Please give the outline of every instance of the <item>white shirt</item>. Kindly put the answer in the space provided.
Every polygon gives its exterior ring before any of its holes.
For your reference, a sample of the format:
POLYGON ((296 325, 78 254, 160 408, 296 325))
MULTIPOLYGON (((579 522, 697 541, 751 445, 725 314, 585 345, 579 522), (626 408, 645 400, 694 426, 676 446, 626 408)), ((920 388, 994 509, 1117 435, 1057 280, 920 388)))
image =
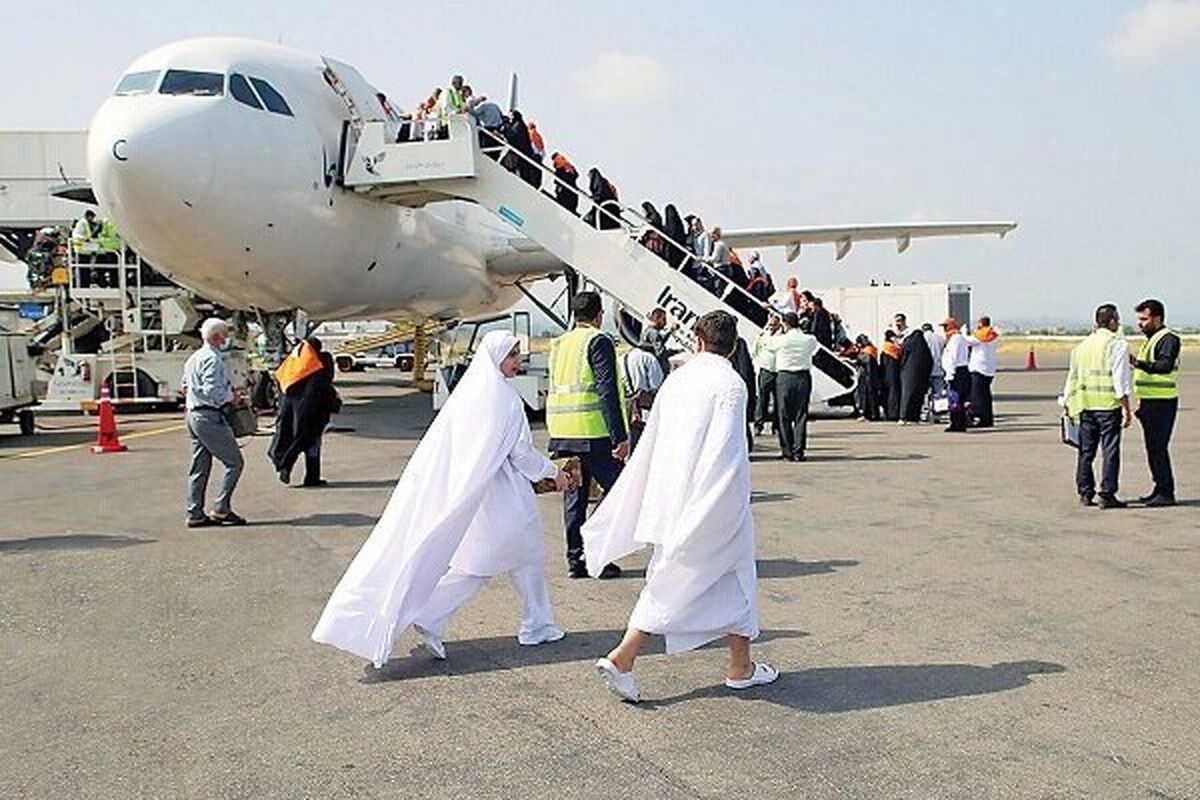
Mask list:
POLYGON ((786 288, 776 292, 770 297, 769 301, 772 306, 781 313, 799 313, 799 308, 792 290, 786 288))
POLYGON ((665 378, 660 364, 657 358, 651 354, 639 348, 633 348, 623 356, 623 366, 626 395, 631 396, 640 391, 657 392, 665 378))
POLYGON ((945 341, 933 331, 924 331, 924 336, 931 352, 934 366, 932 373, 935 376, 944 377, 947 373, 942 363, 942 357, 945 341))
POLYGON ((956 333, 947 340, 941 355, 941 365, 947 378, 952 378, 959 367, 967 367, 969 359, 969 349, 965 338, 960 334, 956 333))
POLYGON ((693 253, 700 258, 708 258, 711 247, 709 234, 706 232, 702 232, 695 235, 693 241, 693 253))
POLYGON ((771 337, 764 343, 764 347, 775 355, 775 371, 805 371, 811 369, 813 356, 819 346, 817 339, 813 336, 802 331, 798 328, 793 328, 785 333, 771 337))
POLYGON ((993 339, 987 342, 983 342, 971 335, 965 337, 967 342, 971 347, 969 363, 969 370, 973 373, 977 373, 994 378, 997 371, 997 361, 998 339, 993 339))
POLYGON ((717 240, 712 246, 711 259, 714 264, 722 266, 730 264, 729 247, 723 240, 717 240))

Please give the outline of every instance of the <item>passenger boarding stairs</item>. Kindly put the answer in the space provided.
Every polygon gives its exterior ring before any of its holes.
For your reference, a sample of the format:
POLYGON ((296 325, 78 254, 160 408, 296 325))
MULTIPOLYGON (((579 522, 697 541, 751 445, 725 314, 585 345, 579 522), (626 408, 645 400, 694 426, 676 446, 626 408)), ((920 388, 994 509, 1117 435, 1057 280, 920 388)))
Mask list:
MULTIPOLYGON (((740 335, 750 344, 767 322, 768 312, 762 303, 706 265, 701 265, 720 296, 674 268, 640 243, 641 236, 654 229, 637 210, 609 205, 594 210, 599 229, 556 201, 553 195, 557 185, 578 197, 577 212, 583 214, 595 206, 586 192, 559 181, 548 167, 530 160, 493 135, 478 128, 469 115, 454 115, 448 121, 448 139, 395 143, 397 126, 394 122, 363 120, 360 114, 348 126, 342 162, 342 185, 347 189, 397 205, 415 207, 447 199, 470 200, 486 208, 565 263, 644 320, 655 307, 662 307, 678 324, 675 335, 683 345, 692 348, 692 326, 700 315, 718 309, 729 311, 738 319, 740 335), (537 168, 544 190, 534 187, 503 165, 509 159, 537 168)), ((847 397, 855 387, 856 371, 824 347, 814 360, 813 403, 847 397)), ((669 247, 682 248, 658 231, 669 247)))

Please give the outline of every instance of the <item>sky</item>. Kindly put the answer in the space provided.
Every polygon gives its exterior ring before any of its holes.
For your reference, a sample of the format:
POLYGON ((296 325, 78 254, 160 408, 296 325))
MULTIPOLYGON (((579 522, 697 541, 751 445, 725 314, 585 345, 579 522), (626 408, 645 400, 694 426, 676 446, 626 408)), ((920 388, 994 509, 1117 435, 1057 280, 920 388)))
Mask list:
POLYGON ((1174 322, 1200 323, 1200 108, 1194 91, 1200 77, 1200 0, 1076 0, 963 3, 950 0, 741 2, 424 2, 196 2, 108 0, 92 12, 60 0, 7 2, 4 27, 28 34, 8 37, 0 60, 8 77, 0 94, 0 129, 81 128, 135 57, 163 43, 196 35, 239 35, 276 42, 350 62, 401 105, 411 106, 457 71, 482 93, 502 97, 510 71, 520 73, 522 110, 539 125, 550 150, 561 149, 582 169, 599 164, 629 202, 673 203, 725 228, 906 221, 1015 220, 1020 227, 1007 237, 916 242, 901 256, 891 243, 861 244, 843 261, 834 263, 832 247, 812 247, 790 265, 778 249, 763 253, 777 279, 795 273, 808 287, 864 285, 871 280, 968 283, 974 287, 975 309, 1001 320, 1086 322, 1096 304, 1111 300, 1127 310, 1147 295, 1163 299, 1174 322))

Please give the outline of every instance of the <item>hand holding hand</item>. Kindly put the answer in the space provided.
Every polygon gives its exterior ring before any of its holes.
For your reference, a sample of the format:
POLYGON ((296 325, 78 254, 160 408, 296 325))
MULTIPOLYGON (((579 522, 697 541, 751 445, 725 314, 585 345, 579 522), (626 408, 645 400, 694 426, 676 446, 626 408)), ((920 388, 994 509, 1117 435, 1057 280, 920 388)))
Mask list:
POLYGON ((570 474, 560 468, 554 478, 556 490, 560 492, 566 492, 573 488, 573 480, 570 474))

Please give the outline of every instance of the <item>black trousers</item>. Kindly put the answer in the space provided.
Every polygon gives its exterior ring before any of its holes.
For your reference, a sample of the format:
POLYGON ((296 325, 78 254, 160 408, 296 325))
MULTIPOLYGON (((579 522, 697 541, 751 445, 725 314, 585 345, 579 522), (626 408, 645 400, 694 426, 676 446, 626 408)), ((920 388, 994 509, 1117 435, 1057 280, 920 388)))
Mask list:
POLYGON ((1175 499, 1175 486, 1172 467, 1169 454, 1169 444, 1178 411, 1178 399, 1141 399, 1136 415, 1141 423, 1149 467, 1154 482, 1153 495, 1175 499))
POLYGON ((580 485, 564 494, 564 520, 567 548, 567 562, 571 565, 584 563, 584 549, 581 528, 587 517, 590 484, 593 478, 606 493, 611 489, 620 473, 623 464, 610 454, 612 447, 608 439, 593 441, 593 445, 588 452, 563 454, 576 456, 580 459, 581 473, 580 485))
POLYGON ((756 398, 755 422, 761 425, 769 421, 773 426, 777 424, 776 420, 775 395, 777 379, 777 373, 771 370, 761 369, 758 372, 758 390, 756 398))
POLYGON ((967 367, 961 366, 956 368, 955 372, 949 383, 949 388, 957 394, 957 401, 952 404, 949 412, 950 420, 949 430, 959 432, 966 431, 968 426, 968 417, 966 409, 966 404, 971 387, 971 376, 967 367))
POLYGON ((778 432, 781 450, 784 458, 802 458, 806 451, 808 410, 812 389, 812 377, 808 369, 800 371, 781 371, 777 373, 776 388, 778 416, 778 432))
POLYGON ((1115 495, 1118 490, 1122 426, 1122 410, 1116 409, 1101 411, 1082 410, 1079 428, 1080 443, 1077 462, 1077 490, 1080 495, 1090 497, 1096 494, 1096 484, 1092 464, 1099 450, 1102 455, 1102 477, 1099 492, 1106 495, 1115 495))
POLYGON ((970 375, 970 399, 973 415, 977 421, 977 427, 992 427, 994 422, 993 397, 991 387, 995 376, 989 376, 973 371, 970 375))

